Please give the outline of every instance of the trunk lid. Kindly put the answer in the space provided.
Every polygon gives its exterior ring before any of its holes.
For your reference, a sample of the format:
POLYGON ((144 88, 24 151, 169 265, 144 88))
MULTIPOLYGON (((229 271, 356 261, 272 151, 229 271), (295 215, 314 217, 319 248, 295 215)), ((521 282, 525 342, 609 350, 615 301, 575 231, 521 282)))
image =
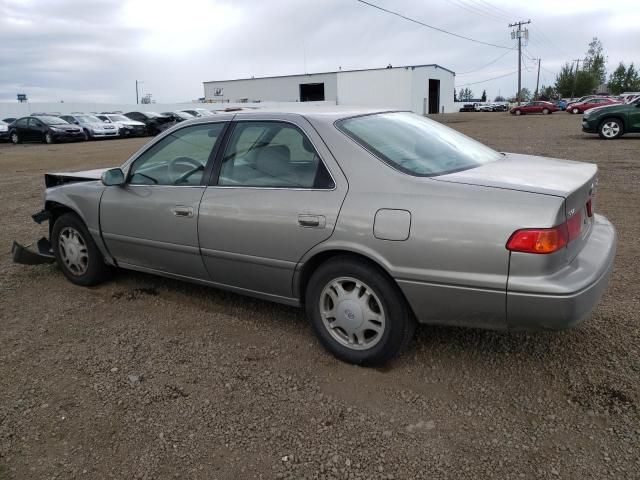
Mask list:
MULTIPOLYGON (((595 197, 597 185, 597 165, 588 163, 527 155, 508 153, 500 160, 471 169, 435 177, 434 180, 514 190, 561 197, 565 199, 565 208, 564 217, 572 231, 571 240, 567 247, 568 261, 572 260, 581 250, 589 235, 594 219, 593 214, 595 210, 595 197)), ((555 225, 531 225, 532 228, 551 227, 555 225)))

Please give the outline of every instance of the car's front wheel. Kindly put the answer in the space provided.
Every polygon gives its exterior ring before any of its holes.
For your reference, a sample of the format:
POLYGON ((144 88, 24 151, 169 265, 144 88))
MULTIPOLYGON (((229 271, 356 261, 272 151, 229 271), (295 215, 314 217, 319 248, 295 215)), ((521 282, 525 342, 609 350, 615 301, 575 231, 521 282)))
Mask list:
POLYGON ((351 363, 372 366, 382 365, 397 355, 412 338, 415 328, 415 321, 407 304, 397 285, 378 268, 355 258, 341 255, 323 264, 313 273, 306 290, 305 301, 306 311, 316 334, 323 346, 341 360, 351 363))
POLYGON ((580 113, 580 110, 578 108, 574 108, 570 111, 574 114, 576 114, 580 113))
POLYGON ((16 145, 22 142, 17 132, 12 132, 10 136, 11 140, 11 142, 15 145, 16 145))
POLYGON ((91 286, 99 284, 108 278, 111 269, 105 262, 103 257, 84 224, 75 213, 67 213, 62 215, 55 221, 51 234, 51 240, 53 252, 59 266, 65 275, 72 283, 83 286, 91 286))
POLYGON ((605 119, 600 125, 598 131, 600 137, 607 140, 619 138, 624 132, 623 126, 621 121, 617 119, 613 119, 605 119))
POLYGON ((53 144, 54 142, 53 135, 52 137, 51 133, 46 133, 44 138, 45 142, 45 143, 49 144, 53 144))
POLYGON ((542 114, 546 115, 550 113, 550 110, 546 108, 542 110, 542 114))
POLYGON ((83 129, 84 139, 86 141, 90 140, 91 138, 91 136, 88 130, 87 129, 83 129))

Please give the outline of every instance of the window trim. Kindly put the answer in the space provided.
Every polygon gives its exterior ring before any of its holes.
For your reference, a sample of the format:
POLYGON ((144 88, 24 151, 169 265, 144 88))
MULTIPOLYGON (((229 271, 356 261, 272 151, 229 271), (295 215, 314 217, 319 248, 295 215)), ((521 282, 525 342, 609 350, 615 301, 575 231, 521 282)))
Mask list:
POLYGON ((125 184, 128 187, 166 187, 189 188, 205 188, 208 184, 210 176, 217 162, 218 155, 223 141, 226 137, 231 122, 228 119, 208 122, 199 122, 187 125, 181 125, 174 129, 167 130, 154 141, 149 143, 127 160, 121 168, 126 171, 125 184), (182 130, 189 128, 210 125, 223 124, 223 128, 214 145, 210 153, 199 184, 195 185, 176 185, 154 184, 134 184, 130 183, 133 167, 140 158, 151 149, 166 138, 182 130))
POLYGON ((299 125, 292 121, 283 119, 250 119, 232 120, 224 138, 224 144, 220 148, 208 187, 222 188, 227 189, 249 189, 272 190, 311 191, 319 191, 328 192, 337 190, 337 184, 333 174, 320 154, 316 145, 303 128, 299 125), (230 140, 238 123, 248 123, 250 122, 255 123, 282 123, 291 125, 299 130, 313 146, 315 153, 327 172, 331 178, 333 184, 333 188, 324 188, 286 187, 288 186, 279 187, 239 185, 219 185, 219 179, 222 166, 222 161, 230 140))

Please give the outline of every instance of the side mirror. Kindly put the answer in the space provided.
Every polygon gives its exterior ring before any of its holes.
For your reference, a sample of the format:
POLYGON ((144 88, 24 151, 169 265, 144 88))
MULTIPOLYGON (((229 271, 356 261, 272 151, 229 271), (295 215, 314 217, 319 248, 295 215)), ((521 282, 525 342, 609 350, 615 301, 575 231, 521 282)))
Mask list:
POLYGON ((124 172, 119 168, 114 168, 106 171, 102 173, 101 180, 104 186, 119 186, 125 184, 125 179, 124 172))

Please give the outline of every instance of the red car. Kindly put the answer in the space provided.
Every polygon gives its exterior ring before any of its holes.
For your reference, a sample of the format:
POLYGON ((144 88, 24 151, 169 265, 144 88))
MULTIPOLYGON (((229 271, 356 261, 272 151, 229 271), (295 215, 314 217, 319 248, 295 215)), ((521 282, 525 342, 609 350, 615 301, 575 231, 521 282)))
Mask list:
POLYGON ((623 103, 619 101, 608 97, 594 97, 581 102, 579 102, 567 105, 566 111, 572 114, 584 113, 586 110, 597 107, 602 106, 623 103))
POLYGON ((549 114, 553 112, 560 110, 556 105, 550 102, 542 101, 534 101, 526 104, 514 107, 510 111, 511 114, 519 115, 526 114, 534 113, 549 114))

